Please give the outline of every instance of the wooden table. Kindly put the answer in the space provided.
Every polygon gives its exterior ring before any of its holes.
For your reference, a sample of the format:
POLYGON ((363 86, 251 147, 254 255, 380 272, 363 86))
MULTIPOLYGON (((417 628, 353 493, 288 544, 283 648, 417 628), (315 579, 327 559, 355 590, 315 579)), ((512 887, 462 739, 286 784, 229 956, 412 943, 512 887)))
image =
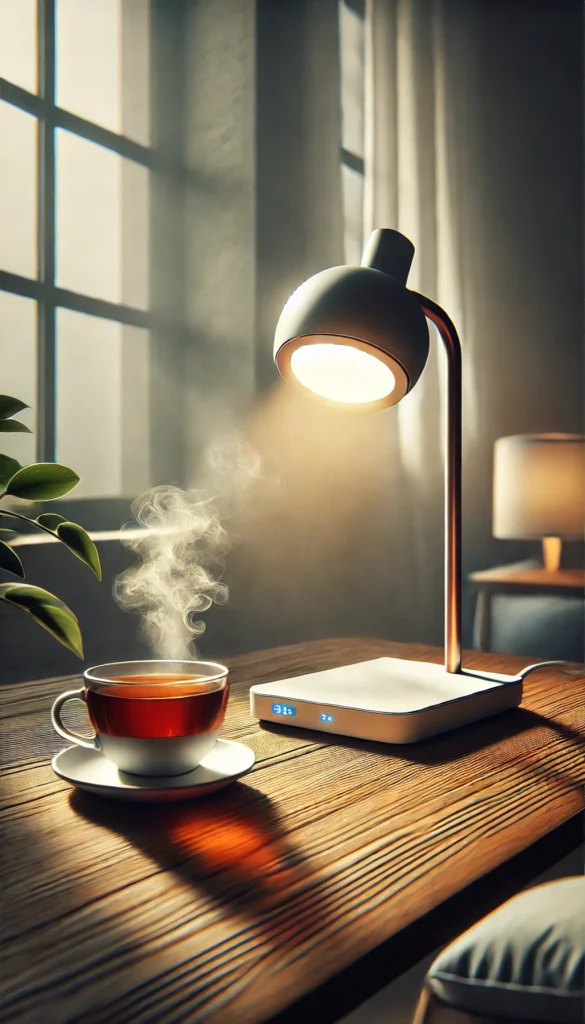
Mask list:
POLYGON ((474 644, 480 651, 489 651, 491 644, 491 600, 494 593, 542 595, 558 595, 575 597, 584 596, 585 588, 585 571, 581 569, 562 569, 555 571, 549 571, 530 562, 524 562, 501 566, 470 573, 468 578, 477 591, 477 596, 474 627, 474 644))
MULTIPOLYGON (((321 641, 243 656, 231 661, 233 689, 223 734, 250 744, 258 758, 253 772, 234 786, 200 801, 166 806, 116 804, 72 789, 53 775, 49 759, 63 744, 49 727, 50 702, 71 680, 49 680, 2 687, 0 697, 3 720, 2 879, 4 890, 0 1015, 3 1023, 164 1024, 198 1021, 241 1024, 263 1021, 336 1020, 369 994, 516 890, 522 865, 534 874, 578 839, 578 821, 585 805, 585 678, 546 670, 527 679, 523 708, 421 744, 395 748, 276 726, 261 727, 248 716, 248 686, 256 682, 385 655, 440 661, 440 650, 361 639, 321 641)), ((522 658, 467 654, 466 665, 512 672, 521 666, 522 658)))

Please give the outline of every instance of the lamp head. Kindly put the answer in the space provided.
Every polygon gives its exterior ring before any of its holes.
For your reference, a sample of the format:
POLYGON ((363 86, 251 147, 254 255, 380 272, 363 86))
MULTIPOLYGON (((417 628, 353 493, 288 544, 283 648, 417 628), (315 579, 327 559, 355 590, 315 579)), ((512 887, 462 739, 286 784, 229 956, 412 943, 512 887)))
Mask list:
POLYGON ((421 305, 405 286, 414 251, 412 243, 402 235, 389 229, 373 231, 366 248, 361 266, 339 266, 322 271, 305 282, 291 295, 283 309, 275 332, 274 355, 276 364, 284 379, 329 402, 344 403, 354 408, 369 409, 395 405, 414 386, 424 369, 429 349, 428 327, 421 305))

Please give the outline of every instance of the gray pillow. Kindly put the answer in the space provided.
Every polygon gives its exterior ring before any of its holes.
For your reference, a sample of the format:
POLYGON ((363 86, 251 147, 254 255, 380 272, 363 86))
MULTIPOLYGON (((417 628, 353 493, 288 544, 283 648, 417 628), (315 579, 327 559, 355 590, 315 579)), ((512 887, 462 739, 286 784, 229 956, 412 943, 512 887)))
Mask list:
POLYGON ((443 951, 434 961, 427 975, 427 985, 438 999, 450 1006, 479 1016, 549 1022, 553 1024, 582 1024, 585 1020, 585 877, 570 877, 535 887, 516 896, 465 933, 443 951))

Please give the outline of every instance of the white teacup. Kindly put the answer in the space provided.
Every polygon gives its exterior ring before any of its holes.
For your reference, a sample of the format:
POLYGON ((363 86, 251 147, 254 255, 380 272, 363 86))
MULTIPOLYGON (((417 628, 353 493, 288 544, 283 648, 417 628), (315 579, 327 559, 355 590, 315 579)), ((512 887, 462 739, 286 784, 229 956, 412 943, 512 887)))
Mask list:
POLYGON ((64 738, 89 749, 98 749, 122 771, 145 776, 168 776, 186 773, 194 769, 214 746, 223 722, 229 691, 228 668, 215 662, 148 660, 144 661, 112 663, 89 669, 84 673, 84 688, 65 692, 56 699, 51 712, 52 727, 64 738), (61 709, 66 702, 74 699, 85 701, 95 736, 89 739, 71 731, 61 720, 61 709))

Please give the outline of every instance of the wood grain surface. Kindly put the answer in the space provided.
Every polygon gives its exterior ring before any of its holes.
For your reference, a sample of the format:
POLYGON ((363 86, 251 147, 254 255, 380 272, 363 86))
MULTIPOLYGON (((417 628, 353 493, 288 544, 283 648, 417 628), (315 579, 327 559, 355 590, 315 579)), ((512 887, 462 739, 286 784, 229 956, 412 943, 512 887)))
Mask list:
MULTIPOLYGON (((261 727, 248 716, 249 684, 386 655, 441 661, 439 649, 356 638, 313 642, 231 659, 232 689, 223 735, 249 744, 256 753, 256 768, 239 783, 204 800, 166 806, 117 804, 76 791, 53 775, 49 758, 64 745, 51 729, 48 709, 57 694, 71 685, 71 680, 48 680, 1 687, 3 784, 1 845, 3 896, 0 1019, 31 1024, 174 1024, 199 1021, 244 1024, 266 1021, 335 975, 342 982, 344 969, 481 877, 499 866, 585 808, 585 678, 556 669, 543 670, 527 678, 522 708, 417 745, 395 748, 276 726, 261 727)), ((465 666, 508 672, 520 670, 526 659, 475 653, 466 655, 465 666)))

